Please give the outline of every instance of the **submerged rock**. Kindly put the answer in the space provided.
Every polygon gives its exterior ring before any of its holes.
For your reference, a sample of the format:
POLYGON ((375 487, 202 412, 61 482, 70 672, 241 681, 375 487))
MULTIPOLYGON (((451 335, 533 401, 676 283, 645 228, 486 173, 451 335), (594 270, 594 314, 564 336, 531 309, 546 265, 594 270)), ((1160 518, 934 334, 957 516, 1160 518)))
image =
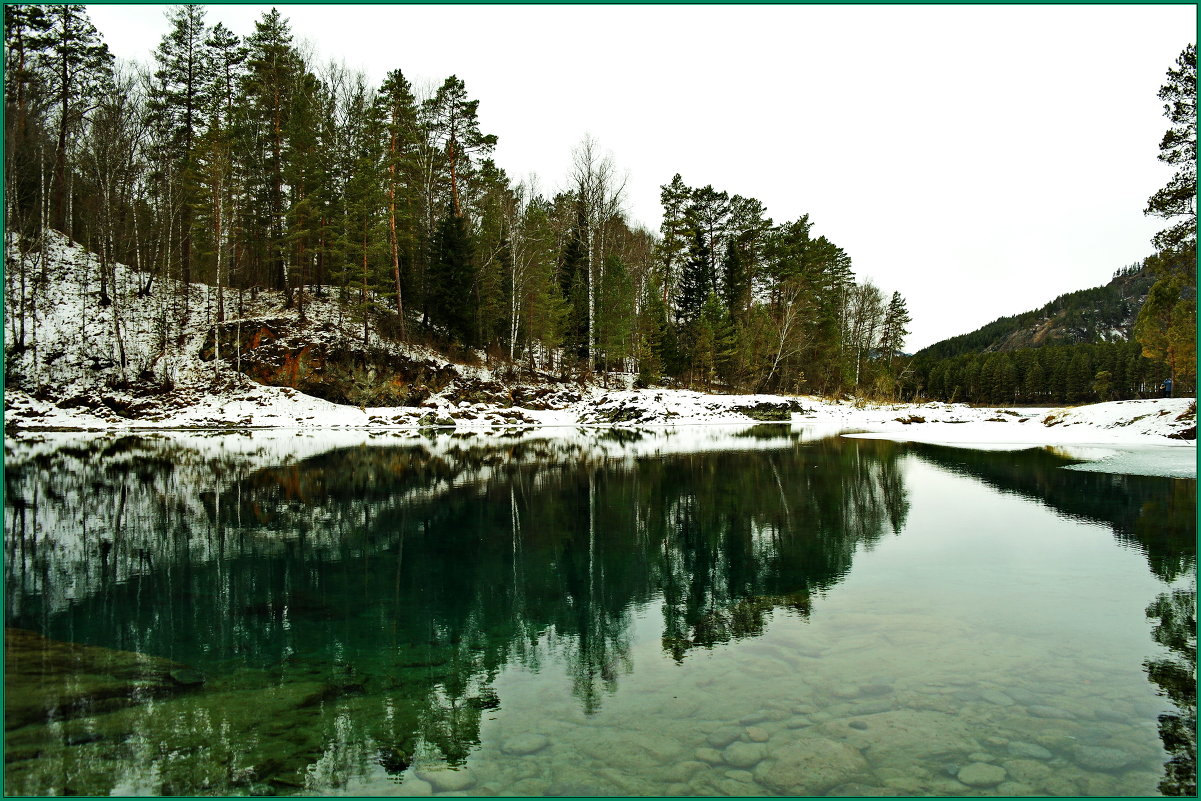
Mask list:
POLYGON ((173 669, 168 674, 171 679, 181 686, 199 686, 204 684, 206 680, 205 675, 196 670, 188 668, 173 669))
POLYGON ((990 703, 1002 706, 1011 706, 1015 703, 1014 699, 1005 693, 998 690, 986 690, 980 694, 982 698, 990 703))
POLYGON ((753 743, 762 743, 767 742, 770 738, 770 733, 766 730, 760 727, 749 727, 745 729, 746 738, 753 743))
POLYGON ((1037 744, 1013 741, 1008 744, 1008 751, 1013 756, 1021 758, 1027 758, 1044 760, 1053 758, 1053 753, 1044 747, 1037 744))
POLYGON ((1079 765, 1087 769, 1113 772, 1123 770, 1138 760, 1128 752, 1115 748, 1085 745, 1078 745, 1073 750, 1073 759, 1079 765))
POLYGON ((733 742, 722 753, 723 758, 726 763, 736 768, 749 768, 759 763, 765 755, 765 750, 762 745, 739 742, 733 742))
POLYGON ((418 769, 415 773, 418 777, 431 785, 436 792, 451 792, 468 790, 476 784, 476 777, 468 770, 464 768, 455 769, 444 766, 430 766, 418 769))
POLYGON ((27 630, 8 628, 5 633, 5 728, 10 729, 51 720, 62 720, 143 703, 149 700, 174 694, 204 681, 203 675, 183 664, 139 653, 53 640, 27 630))
POLYGON ((1046 705, 1033 705, 1027 707, 1028 713, 1033 716, 1043 718, 1072 720, 1078 717, 1073 713, 1060 708, 1046 705))
POLYGON ((785 794, 800 795, 823 793, 831 788, 864 778, 868 775, 868 764, 859 751, 846 744, 822 739, 808 738, 771 751, 772 760, 762 763, 755 773, 756 778, 762 783, 785 794))
POLYGON ((999 784, 1006 779, 1006 771, 1000 766, 979 762, 975 762, 961 768, 957 775, 958 780, 972 787, 989 787, 999 784))
POLYGON ((522 756, 536 753, 544 749, 550 744, 550 740, 545 736, 539 734, 525 733, 506 739, 501 746, 501 751, 507 755, 522 756))
POLYGON ((724 748, 739 739, 742 733, 737 727, 727 726, 715 730, 706 736, 706 742, 714 748, 719 749, 724 748))

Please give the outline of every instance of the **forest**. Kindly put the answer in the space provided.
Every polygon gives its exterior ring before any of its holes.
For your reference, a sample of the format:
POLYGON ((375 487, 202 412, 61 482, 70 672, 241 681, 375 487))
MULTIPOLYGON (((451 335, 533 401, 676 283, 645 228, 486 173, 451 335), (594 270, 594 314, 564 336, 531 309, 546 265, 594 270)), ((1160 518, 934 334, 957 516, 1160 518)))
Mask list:
MULTIPOLYGON (((311 298, 337 298, 360 330, 365 361, 372 336, 437 348, 453 358, 494 360, 511 368, 575 379, 624 372, 641 387, 656 383, 735 392, 770 391, 913 399, 927 397, 998 400, 973 373, 1022 376, 1000 395, 1063 401, 1130 396, 1165 369, 1137 361, 1146 356, 1184 378, 1196 365, 1172 332, 1183 330, 1196 281, 1173 266, 1159 270, 1161 293, 1143 325, 1141 356, 1121 345, 1071 356, 1071 387, 1053 356, 1011 357, 971 366, 917 372, 903 350, 910 318, 904 297, 856 279, 848 252, 816 231, 809 215, 776 223, 760 201, 674 175, 662 185, 663 225, 654 233, 629 220, 623 208, 624 182, 612 157, 587 135, 577 144, 563 190, 543 191, 534 179, 515 182, 491 158, 498 136, 481 130, 477 100, 454 74, 430 88, 417 87, 396 68, 376 87, 366 77, 295 43, 288 20, 272 8, 244 38, 219 23, 209 26, 204 5, 174 5, 167 13, 168 28, 148 65, 117 63, 81 5, 5 5, 5 224, 22 252, 37 252, 46 230, 60 231, 100 257, 89 296, 112 315, 118 333, 123 304, 160 303, 176 317, 215 326, 241 315, 244 293, 279 292, 282 308, 304 323, 311 298), (180 286, 210 286, 214 301, 196 309, 180 286), (115 264, 131 265, 141 277, 135 288, 116 286, 115 264)), ((7 358, 36 345, 24 322, 48 278, 35 262, 10 259, 6 265, 7 358)), ((1195 245, 1195 233, 1164 244, 1164 253, 1195 245)), ((1179 197, 1162 207, 1179 216, 1179 197)))
MULTIPOLYGON (((318 59, 294 44, 288 21, 272 9, 244 39, 219 24, 207 26, 204 6, 175 6, 168 12, 169 28, 148 67, 117 65, 82 6, 11 5, 5 7, 6 78, 6 216, 9 230, 35 246, 42 230, 58 229, 100 256, 95 302, 107 307, 115 301, 111 264, 126 263, 146 274, 133 303, 175 285, 202 282, 214 286, 218 300, 211 312, 176 304, 180 315, 212 313, 214 325, 239 312, 226 306, 227 291, 282 291, 285 305, 304 319, 306 299, 333 293, 361 320, 364 341, 374 332, 464 355, 470 349, 531 369, 583 377, 598 371, 635 372, 641 385, 672 379, 695 388, 833 392, 891 388, 909 319, 903 297, 854 280, 848 253, 815 232, 808 216, 776 225, 761 202, 707 186, 688 186, 678 174, 664 185, 661 236, 629 222, 623 210, 623 184, 612 158, 588 136, 576 147, 565 190, 546 194, 529 181, 514 183, 490 157, 498 137, 480 130, 477 101, 455 75, 424 95, 397 69, 373 87, 364 75, 318 59)), ((37 290, 37 274, 22 263, 10 269, 11 348, 28 348, 27 333, 15 321, 37 290)))

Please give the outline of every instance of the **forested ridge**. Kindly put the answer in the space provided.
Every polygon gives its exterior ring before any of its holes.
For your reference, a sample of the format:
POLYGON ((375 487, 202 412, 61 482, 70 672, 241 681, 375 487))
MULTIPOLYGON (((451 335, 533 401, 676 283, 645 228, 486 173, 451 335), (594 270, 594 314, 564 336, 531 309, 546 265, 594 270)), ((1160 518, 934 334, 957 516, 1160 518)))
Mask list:
POLYGON ((975 331, 939 342, 915 353, 912 360, 914 381, 929 397, 978 403, 1033 404, 1083 403, 1159 395, 1169 369, 1160 361, 1147 358, 1133 334, 1136 317, 1155 278, 1141 263, 1118 270, 1107 285, 1063 294, 1036 310, 997 319, 975 331))
POLYGON ((942 341, 915 353, 911 364, 914 394, 935 398, 983 403, 1083 403, 1170 394, 1183 397, 1196 393, 1196 48, 1191 43, 1182 51, 1159 92, 1170 126, 1160 144, 1159 160, 1177 168, 1169 183, 1150 197, 1144 213, 1166 219, 1172 224, 1152 239, 1157 252, 1137 264, 1118 270, 1108 285, 1061 295, 1040 309, 996 320, 973 332, 942 341))
POLYGON ((1012 351, 1020 348, 1127 340, 1132 339, 1134 320, 1155 278, 1140 264, 1134 264, 1116 271, 1112 281, 1103 286, 1063 294, 1038 309, 997 319, 972 332, 952 337, 921 349, 913 355, 917 358, 941 359, 972 352, 1012 351))
MULTIPOLYGON (((314 299, 338 301, 357 329, 366 368, 373 338, 437 348, 455 359, 489 359, 517 371, 577 379, 617 372, 636 375, 638 384, 673 383, 702 389, 921 397, 933 386, 902 353, 910 319, 904 297, 855 278, 850 253, 819 233, 809 216, 775 222, 760 201, 676 175, 662 185, 663 225, 655 233, 627 218, 619 166, 590 136, 574 146, 571 172, 552 193, 527 180, 515 183, 491 157, 498 135, 480 130, 479 103, 456 75, 423 89, 394 69, 378 84, 295 43, 288 20, 272 8, 245 37, 207 19, 204 5, 173 6, 167 13, 167 30, 148 64, 117 64, 80 5, 5 5, 5 223, 20 257, 6 260, 6 381, 17 386, 38 381, 21 357, 37 347, 37 326, 30 326, 47 281, 46 260, 34 258, 50 231, 60 231, 99 257, 86 276, 85 314, 104 314, 119 344, 130 304, 156 304, 164 310, 163 357, 182 342, 183 324, 219 327, 244 315, 244 298, 274 292, 303 329, 314 299), (137 285, 117 284, 117 263, 134 268, 137 285), (211 301, 198 305, 189 286, 205 286, 211 301)), ((1180 320, 1178 287, 1162 292, 1161 318, 1146 326, 1148 341, 1180 320)), ((166 369, 152 364, 140 373, 167 382, 166 369)))

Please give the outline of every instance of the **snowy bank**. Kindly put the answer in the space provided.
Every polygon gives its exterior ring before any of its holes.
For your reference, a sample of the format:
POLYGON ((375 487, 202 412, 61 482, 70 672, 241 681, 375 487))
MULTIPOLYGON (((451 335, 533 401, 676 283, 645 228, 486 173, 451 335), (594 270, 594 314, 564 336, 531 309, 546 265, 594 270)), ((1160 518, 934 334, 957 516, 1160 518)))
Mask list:
POLYGON ((1115 402, 1063 409, 1018 409, 974 408, 961 404, 868 404, 768 395, 712 395, 682 390, 625 390, 581 389, 576 399, 553 408, 529 408, 449 401, 434 397, 422 407, 358 408, 334 404, 284 388, 251 385, 198 400, 194 405, 146 419, 105 419, 83 409, 60 408, 16 390, 6 394, 8 431, 20 440, 41 431, 141 432, 191 430, 198 439, 209 433, 263 430, 248 438, 214 437, 214 447, 270 452, 290 460, 321 450, 421 436, 439 438, 473 433, 499 436, 542 433, 555 439, 594 440, 597 429, 664 429, 676 432, 672 448, 692 447, 705 440, 704 427, 778 422, 813 438, 839 435, 998 450, 1057 445, 1094 466, 1078 468, 1177 476, 1195 476, 1195 402, 1189 399, 1159 399, 1115 402))

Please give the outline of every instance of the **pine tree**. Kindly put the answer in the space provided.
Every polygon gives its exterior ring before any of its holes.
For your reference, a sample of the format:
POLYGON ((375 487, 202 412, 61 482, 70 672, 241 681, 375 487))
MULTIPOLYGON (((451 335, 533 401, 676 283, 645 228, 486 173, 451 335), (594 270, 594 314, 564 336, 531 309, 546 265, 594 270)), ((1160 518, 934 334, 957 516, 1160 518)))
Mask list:
POLYGON ((906 327, 911 321, 907 308, 906 302, 899 292, 894 291, 885 312, 880 346, 890 372, 896 356, 904 346, 904 341, 909 332, 906 327))
POLYGON ((683 183, 681 176, 677 172, 670 183, 662 186, 660 195, 663 212, 663 217, 660 229, 661 238, 658 244, 658 251, 661 268, 661 273, 658 280, 664 304, 669 304, 673 301, 680 271, 687 253, 690 241, 689 228, 686 212, 693 191, 683 183))
POLYGON ((444 327, 451 341, 470 346, 476 345, 475 304, 475 273, 473 245, 465 220, 451 203, 439 225, 431 257, 431 318, 435 323, 444 327))
POLYGON ((380 170, 383 157, 382 140, 373 126, 368 111, 371 105, 370 93, 363 78, 359 76, 345 98, 344 154, 345 186, 342 201, 342 218, 336 248, 342 255, 341 268, 336 276, 343 287, 357 289, 365 349, 368 345, 374 296, 388 283, 384 278, 388 244, 385 210, 386 199, 380 170))
POLYGON ((166 13, 171 27, 155 51, 157 67, 149 104, 160 156, 171 164, 181 197, 178 218, 182 282, 186 285, 192 281, 192 216, 198 200, 193 171, 196 142, 202 134, 205 121, 204 101, 213 77, 206 40, 205 10, 203 5, 178 5, 166 13))
POLYGON ((290 293, 290 278, 287 267, 285 232, 285 202, 284 159, 289 114, 292 109, 292 95, 302 72, 300 58, 293 46, 289 23, 273 8, 255 23, 255 31, 247 41, 248 53, 242 87, 245 105, 239 145, 245 155, 251 192, 250 201, 256 209, 253 222, 257 230, 251 236, 273 287, 290 293))
POLYGON ((635 286, 625 263, 617 254, 608 256, 604 267, 597 316, 598 337, 597 347, 606 371, 613 365, 621 366, 630 355, 635 322, 635 286))
POLYGON ((417 258, 418 222, 420 215, 420 172, 419 153, 422 137, 419 120, 419 108, 409 83, 399 69, 389 72, 377 96, 374 113, 380 119, 386 142, 385 164, 388 199, 388 224, 396 307, 403 337, 404 333, 404 296, 402 276, 417 258))
POLYGON ((702 308, 710 293, 715 290, 713 263, 712 246, 703 229, 697 228, 691 232, 691 240, 686 258, 681 273, 676 305, 676 318, 679 325, 685 327, 689 325, 699 317, 702 308))
POLYGON ((488 154, 497 144, 497 136, 483 133, 479 130, 478 111, 479 100, 468 100, 464 82, 453 75, 446 79, 433 98, 426 101, 421 108, 424 121, 431 131, 435 142, 442 149, 451 196, 451 205, 454 215, 463 214, 460 201, 460 179, 463 174, 470 171, 472 154, 488 154))
POLYGON ((588 253, 589 225, 584 204, 577 196, 573 196, 575 223, 568 232, 560 258, 559 274, 560 292, 567 305, 564 338, 564 345, 568 353, 575 359, 583 360, 587 359, 590 334, 588 327, 588 253))
POLYGON ((69 215, 70 144, 81 129, 88 116, 111 86, 114 59, 87 15, 85 7, 78 5, 51 5, 45 11, 50 24, 46 30, 45 47, 39 52, 40 72, 45 75, 49 96, 57 112, 55 127, 57 132, 52 183, 51 226, 71 235, 72 222, 69 215))
POLYGON ((1159 97, 1164 103, 1164 112, 1171 124, 1160 144, 1159 160, 1178 168, 1167 185, 1150 197, 1145 213, 1171 220, 1180 217, 1184 218, 1158 234, 1154 241, 1157 249, 1173 251, 1195 249, 1196 243, 1196 90, 1196 59, 1195 46, 1189 43, 1177 58, 1176 67, 1168 71, 1168 81, 1159 90, 1159 97))

